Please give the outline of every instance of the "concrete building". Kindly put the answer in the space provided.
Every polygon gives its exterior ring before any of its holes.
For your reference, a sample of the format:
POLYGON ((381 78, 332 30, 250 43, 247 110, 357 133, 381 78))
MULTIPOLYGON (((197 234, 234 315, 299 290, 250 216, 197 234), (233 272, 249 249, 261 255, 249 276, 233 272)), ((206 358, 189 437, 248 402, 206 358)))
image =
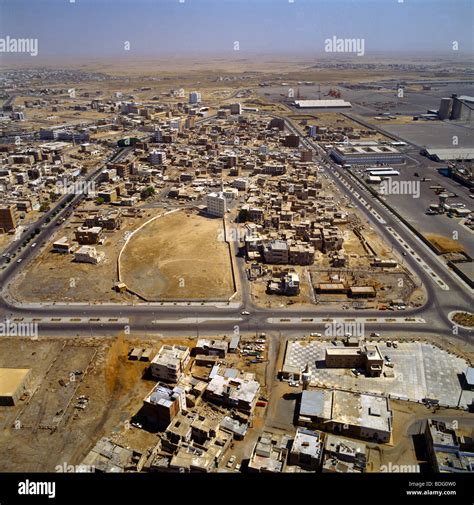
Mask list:
POLYGON ((53 252, 65 254, 72 252, 72 246, 70 242, 68 240, 66 236, 64 236, 53 243, 53 252))
POLYGON ((271 264, 289 264, 289 250, 288 245, 285 241, 281 240, 273 240, 263 248, 263 254, 265 262, 271 264))
POLYGON ((147 396, 144 400, 143 406, 139 414, 146 419, 148 423, 155 425, 160 429, 166 429, 176 415, 181 412, 186 410, 186 398, 184 390, 178 387, 171 388, 161 384, 157 384, 147 396))
POLYGON ((88 246, 84 245, 77 249, 74 255, 74 261, 80 263, 84 263, 97 264, 101 262, 105 255, 105 252, 98 252, 94 246, 88 246))
POLYGON ((242 108, 240 103, 230 104, 230 113, 234 115, 234 114, 239 115, 242 113, 242 108))
POLYGON ((405 161, 405 155, 392 146, 380 145, 369 145, 371 146, 352 144, 346 145, 339 145, 330 149, 329 154, 337 163, 342 164, 360 165, 375 164, 403 164, 405 161))
POLYGON ((194 354, 197 355, 218 356, 220 358, 224 358, 228 352, 229 344, 227 341, 221 340, 217 340, 199 339, 194 350, 194 354))
POLYGON ((367 458, 367 446, 363 443, 359 442, 331 434, 327 434, 324 447, 324 458, 322 468, 322 473, 361 473, 365 471, 367 458))
POLYGON ((248 465, 248 472, 280 473, 284 471, 286 466, 286 460, 288 452, 287 446, 289 441, 288 437, 283 436, 283 437, 265 431, 261 436, 256 444, 248 465))
POLYGON ((298 428, 289 454, 288 463, 291 465, 297 465, 309 470, 314 471, 318 469, 321 463, 323 452, 323 433, 302 428, 298 428))
POLYGON ((260 384, 254 380, 248 380, 238 377, 224 377, 220 375, 215 375, 209 383, 205 394, 205 398, 210 401, 218 404, 222 404, 229 408, 234 408, 249 414, 253 411, 257 400, 260 389, 260 384))
POLYGON ((27 368, 0 368, 0 406, 13 406, 17 404, 22 395, 26 393, 30 385, 31 377, 31 369, 27 368))
POLYGON ((211 193, 207 195, 206 200, 207 209, 207 213, 213 216, 219 217, 223 217, 225 215, 227 208, 226 199, 223 193, 219 192, 220 193, 211 193))
POLYGON ((361 347, 327 347, 325 353, 325 365, 329 368, 349 368, 364 369, 367 375, 371 377, 377 377, 381 375, 383 366, 383 358, 377 345, 365 345, 361 347))
POLYGON ((154 150, 150 152, 149 156, 149 160, 150 164, 155 165, 161 165, 165 164, 166 160, 166 152, 162 151, 154 150))
POLYGON ((386 443, 390 440, 392 428, 392 415, 387 398, 373 395, 357 394, 337 390, 333 391, 323 390, 302 391, 302 396, 298 421, 299 425, 321 429, 350 436, 386 443))
POLYGON ((474 391, 474 367, 467 367, 463 373, 463 377, 464 385, 465 388, 474 391))
POLYGON ((6 206, 0 206, 0 233, 7 233, 11 231, 16 229, 18 221, 16 206, 12 205, 8 205, 6 206))
POLYGON ((175 345, 163 345, 157 355, 153 359, 150 365, 150 372, 153 378, 173 383, 178 382, 185 370, 190 360, 190 351, 187 346, 175 345))
POLYGON ((124 447, 113 442, 104 436, 97 443, 91 451, 87 455, 80 465, 87 471, 105 473, 140 472, 145 464, 146 458, 146 454, 135 450, 128 447, 124 447))
POLYGON ((84 245, 91 245, 100 244, 102 237, 102 227, 95 227, 89 228, 83 227, 79 227, 75 232, 75 239, 79 244, 84 245))
POLYGON ((192 91, 194 92, 189 93, 189 103, 192 104, 196 104, 201 102, 201 93, 196 91, 192 91))
POLYGON ((472 441, 466 443, 464 437, 458 436, 456 430, 443 421, 428 419, 426 423, 425 432, 425 437, 428 456, 433 471, 439 473, 455 473, 474 472, 474 445, 472 441))

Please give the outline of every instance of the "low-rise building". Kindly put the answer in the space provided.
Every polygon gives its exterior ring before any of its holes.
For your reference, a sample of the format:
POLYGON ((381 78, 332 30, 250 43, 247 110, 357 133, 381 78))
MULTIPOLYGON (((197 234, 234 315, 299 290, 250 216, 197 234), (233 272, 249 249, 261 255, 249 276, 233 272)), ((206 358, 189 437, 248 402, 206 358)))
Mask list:
POLYGON ((313 471, 318 469, 321 463, 323 451, 323 433, 302 428, 298 428, 289 453, 288 463, 291 465, 297 465, 313 471))
POLYGON ((370 345, 368 344, 361 347, 327 347, 325 353, 325 365, 329 368, 363 368, 368 376, 373 377, 377 377, 381 375, 383 366, 383 358, 377 345, 370 345))
POLYGON ((229 408, 234 408, 249 414, 254 410, 260 389, 260 384, 254 380, 248 380, 238 377, 224 377, 220 375, 215 375, 209 383, 205 393, 205 398, 212 402, 225 405, 229 408))
POLYGON ((351 393, 345 391, 307 390, 302 392, 302 396, 298 421, 299 425, 320 429, 385 443, 390 440, 392 428, 392 413, 390 409, 388 398, 372 395, 351 393))
POLYGON ((256 444, 248 465, 248 471, 253 472, 261 472, 280 473, 285 470, 288 451, 287 445, 288 445, 289 440, 286 436, 281 437, 269 432, 264 432, 256 444))
POLYGON ((367 458, 367 446, 363 443, 359 442, 331 434, 327 434, 324 449, 324 458, 322 466, 323 473, 330 473, 334 472, 343 473, 361 473, 365 471, 367 458))
POLYGON ((105 252, 98 252, 94 246, 88 246, 84 245, 75 251, 74 256, 74 261, 80 263, 84 263, 97 264, 101 262, 105 255, 105 252))

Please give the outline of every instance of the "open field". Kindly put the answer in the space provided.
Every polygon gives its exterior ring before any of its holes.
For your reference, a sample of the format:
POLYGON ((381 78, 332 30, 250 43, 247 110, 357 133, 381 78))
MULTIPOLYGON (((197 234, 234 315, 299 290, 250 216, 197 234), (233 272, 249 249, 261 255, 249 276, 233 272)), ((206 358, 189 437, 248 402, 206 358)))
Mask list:
POLYGON ((435 234, 426 234, 426 238, 442 253, 446 253, 465 252, 465 248, 457 241, 450 238, 435 234))
POLYGON ((123 245, 125 234, 135 229, 153 216, 160 213, 160 209, 150 209, 140 217, 126 217, 123 222, 121 230, 105 234, 106 240, 104 245, 96 246, 97 250, 106 253, 103 261, 96 265, 84 263, 75 263, 73 254, 61 254, 53 253, 51 243, 66 235, 71 241, 74 237, 74 229, 82 223, 76 212, 66 224, 57 232, 52 241, 14 281, 11 290, 12 295, 17 299, 31 301, 89 301, 94 302, 131 300, 133 296, 127 293, 119 294, 113 291, 113 286, 117 279, 117 260, 119 252, 123 245))
MULTIPOLYGON (((34 341, 27 339, 0 339, 0 366, 31 367, 33 381, 29 397, 14 407, 3 407, 1 414, 0 453, 9 454, 9 458, 1 458, 0 471, 54 471, 56 465, 69 464, 79 464, 84 456, 100 437, 117 429, 140 408, 143 398, 153 386, 152 382, 140 380, 146 367, 146 363, 126 360, 130 343, 120 337, 114 341, 97 338, 63 341, 52 339, 42 339, 34 341), (70 381, 69 372, 80 369, 89 363, 88 372, 78 376, 75 382, 70 381), (85 395, 88 399, 86 409, 76 409, 77 397, 85 395), (55 427, 49 422, 56 416, 55 427), (15 419, 20 421, 15 429, 15 419), (67 355, 67 361, 62 360, 67 355)), ((157 349, 157 343, 142 340, 139 344, 157 349)))
POLYGON ((222 227, 222 221, 182 212, 169 214, 150 223, 135 234, 125 248, 121 258, 122 280, 133 291, 150 300, 179 299, 228 299, 233 293, 233 286, 230 259, 227 244, 219 240, 219 231, 222 227))

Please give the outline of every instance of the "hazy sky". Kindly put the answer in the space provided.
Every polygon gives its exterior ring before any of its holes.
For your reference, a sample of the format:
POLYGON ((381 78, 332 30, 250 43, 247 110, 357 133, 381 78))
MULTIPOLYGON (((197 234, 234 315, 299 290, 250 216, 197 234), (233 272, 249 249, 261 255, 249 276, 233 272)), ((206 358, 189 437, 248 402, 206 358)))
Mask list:
MULTIPOLYGON (((230 0, 183 0, 134 0, 15 0, 0 0, 0 37, 38 38, 39 57, 76 56, 97 57, 126 55, 131 56, 195 56, 199 54, 234 54, 234 42, 238 40, 240 49, 239 56, 261 53, 314 55, 324 54, 324 40, 333 37, 365 39, 365 55, 377 52, 391 53, 420 52, 450 53, 453 41, 459 41, 459 52, 473 52, 474 12, 474 0, 363 0, 293 0, 230 0), (124 52, 125 41, 130 41, 130 51, 124 52)), ((6 56, 0 52, 0 62, 6 56)), ((21 54, 22 60, 31 56, 21 54)))

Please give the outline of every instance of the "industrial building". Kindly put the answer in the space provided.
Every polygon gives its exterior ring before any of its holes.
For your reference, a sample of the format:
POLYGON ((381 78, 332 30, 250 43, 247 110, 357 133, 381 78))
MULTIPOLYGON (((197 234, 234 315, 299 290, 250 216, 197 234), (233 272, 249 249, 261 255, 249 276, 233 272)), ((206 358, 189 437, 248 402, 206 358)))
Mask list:
POLYGON ((443 148, 432 148, 428 147, 428 148, 422 150, 421 153, 426 156, 430 159, 434 161, 454 161, 459 160, 466 161, 470 161, 474 160, 474 148, 470 147, 462 148, 463 147, 443 148))
POLYGON ((444 120, 465 120, 470 121, 472 117, 472 111, 474 108, 474 97, 466 96, 458 96, 454 94, 449 98, 441 98, 438 114, 439 119, 444 120))
POLYGON ((30 385, 31 379, 31 369, 27 368, 0 368, 0 406, 13 406, 17 404, 22 395, 26 393, 30 385))
POLYGON ((390 440, 392 428, 392 415, 387 398, 373 395, 349 393, 345 391, 307 390, 302 392, 302 395, 298 420, 299 425, 309 427, 360 438, 368 439, 373 441, 386 443, 390 440))
POLYGON ((298 108, 348 108, 352 107, 351 103, 340 99, 323 99, 319 100, 295 100, 294 105, 298 108))
POLYGON ((403 164, 405 161, 405 155, 392 146, 376 144, 372 145, 366 145, 348 144, 346 145, 339 145, 332 147, 329 151, 329 155, 339 164, 361 165, 374 164, 403 164))

